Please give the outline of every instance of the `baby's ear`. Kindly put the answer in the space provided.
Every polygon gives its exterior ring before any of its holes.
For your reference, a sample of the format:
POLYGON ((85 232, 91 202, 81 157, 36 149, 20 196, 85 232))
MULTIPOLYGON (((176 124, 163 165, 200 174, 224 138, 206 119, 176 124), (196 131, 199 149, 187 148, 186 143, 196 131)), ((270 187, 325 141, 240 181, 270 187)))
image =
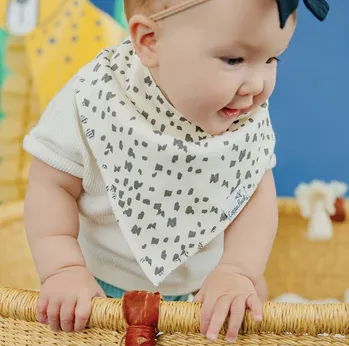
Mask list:
POLYGON ((156 51, 157 40, 156 36, 157 24, 153 21, 147 17, 143 15, 134 15, 129 21, 129 29, 131 37, 136 53, 139 57, 145 67, 149 69, 158 67, 158 61, 156 51))

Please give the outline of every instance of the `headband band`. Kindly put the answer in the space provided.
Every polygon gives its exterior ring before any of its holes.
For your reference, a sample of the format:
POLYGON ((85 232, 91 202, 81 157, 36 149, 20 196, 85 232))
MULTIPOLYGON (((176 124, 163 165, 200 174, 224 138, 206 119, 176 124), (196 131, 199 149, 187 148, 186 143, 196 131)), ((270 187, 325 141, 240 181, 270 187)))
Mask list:
MULTIPOLYGON (((165 10, 159 12, 151 16, 150 19, 157 21, 183 11, 187 9, 203 3, 210 0, 187 0, 187 1, 171 7, 165 10)), ((280 26, 282 29, 285 25, 288 18, 297 8, 299 4, 299 0, 276 0, 278 7, 280 22, 280 26)), ((326 0, 303 0, 306 6, 313 14, 318 20, 322 21, 326 18, 329 11, 329 6, 326 0)))
POLYGON ((154 14, 149 18, 155 21, 160 20, 175 14, 179 12, 181 12, 187 9, 203 3, 210 0, 187 0, 187 1, 171 7, 167 9, 154 14))

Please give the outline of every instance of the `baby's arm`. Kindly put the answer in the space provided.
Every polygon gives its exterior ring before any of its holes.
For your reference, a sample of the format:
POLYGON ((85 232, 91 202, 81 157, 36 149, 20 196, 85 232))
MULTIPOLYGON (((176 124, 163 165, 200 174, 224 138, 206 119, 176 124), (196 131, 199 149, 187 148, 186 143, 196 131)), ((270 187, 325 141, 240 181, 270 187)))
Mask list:
POLYGON ((241 213, 227 229, 225 232, 225 238, 224 253, 219 263, 228 266, 246 276, 256 285, 262 279, 275 237, 278 224, 278 216, 277 199, 273 174, 271 170, 267 170, 255 193, 241 213))
POLYGON ((85 261, 77 241, 79 225, 77 205, 76 201, 80 194, 82 189, 81 179, 75 177, 51 167, 39 160, 34 158, 29 175, 29 184, 25 201, 25 226, 28 240, 38 272, 41 282, 45 282, 50 277, 58 271, 70 267, 85 267, 85 261))
POLYGON ((92 275, 87 271, 85 261, 77 240, 79 229, 79 224, 77 200, 82 190, 82 184, 80 179, 51 167, 39 160, 34 158, 29 175, 29 184, 25 202, 25 226, 28 240, 40 279, 43 284, 38 302, 38 320, 44 323, 48 323, 53 330, 57 331, 61 329, 65 331, 82 330, 85 326, 90 314, 90 302, 92 297, 104 294, 92 275))
POLYGON ((219 263, 215 269, 208 276, 194 300, 202 303, 201 320, 201 331, 209 340, 215 340, 226 318, 230 314, 228 329, 226 336, 228 341, 235 341, 243 319, 246 307, 250 309, 255 320, 259 321, 262 317, 261 294, 258 298, 257 289, 267 290, 263 281, 263 276, 275 236, 277 228, 278 218, 276 193, 272 171, 268 170, 248 203, 231 225, 225 231, 224 251, 219 263))

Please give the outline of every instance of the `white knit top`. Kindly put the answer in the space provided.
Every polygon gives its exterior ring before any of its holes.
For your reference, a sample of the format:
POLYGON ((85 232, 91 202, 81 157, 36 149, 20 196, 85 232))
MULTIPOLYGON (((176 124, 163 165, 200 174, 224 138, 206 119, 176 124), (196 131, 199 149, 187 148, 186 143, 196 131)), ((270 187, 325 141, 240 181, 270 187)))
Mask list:
POLYGON ((80 217, 79 242, 86 260, 88 269, 99 279, 125 290, 143 289, 150 291, 158 290, 162 295, 179 295, 189 293, 199 289, 207 275, 219 261, 223 250, 224 230, 242 209, 255 190, 265 171, 275 165, 274 145, 275 140, 266 104, 236 121, 228 131, 220 136, 211 136, 184 119, 165 99, 149 73, 134 53, 131 41, 127 40, 119 46, 102 51, 93 61, 81 69, 54 98, 45 111, 36 127, 24 138, 24 148, 39 159, 56 168, 82 179, 83 192, 78 202, 80 217))

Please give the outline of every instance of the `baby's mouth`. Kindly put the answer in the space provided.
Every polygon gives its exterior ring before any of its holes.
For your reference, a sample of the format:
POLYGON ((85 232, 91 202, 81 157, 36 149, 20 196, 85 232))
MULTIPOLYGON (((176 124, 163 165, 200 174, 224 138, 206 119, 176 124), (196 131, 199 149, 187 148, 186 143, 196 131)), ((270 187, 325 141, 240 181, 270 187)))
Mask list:
POLYGON ((239 117, 242 112, 242 110, 238 109, 233 109, 231 108, 225 107, 221 109, 220 112, 223 116, 224 117, 230 119, 239 117))

